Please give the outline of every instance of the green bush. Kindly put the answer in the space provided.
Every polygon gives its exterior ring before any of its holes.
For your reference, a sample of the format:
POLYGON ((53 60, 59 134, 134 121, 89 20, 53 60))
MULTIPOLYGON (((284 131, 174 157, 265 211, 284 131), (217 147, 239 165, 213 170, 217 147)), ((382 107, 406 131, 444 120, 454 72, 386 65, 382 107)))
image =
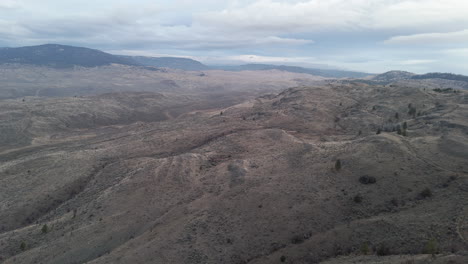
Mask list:
POLYGON ((422 191, 421 191, 420 195, 423 199, 428 198, 432 196, 432 191, 428 188, 426 188, 422 191))
POLYGON ((26 250, 26 244, 23 240, 23 242, 21 242, 20 247, 21 250, 24 251, 26 250))
POLYGON ((376 251, 378 256, 383 256, 390 255, 390 251, 388 247, 384 244, 380 244, 380 245, 377 249, 376 251))
POLYGON ((362 244, 361 247, 360 252, 361 250, 361 254, 366 255, 368 255, 370 251, 369 247, 367 242, 366 242, 362 244))
POLYGON ((43 234, 44 232, 44 234, 47 233, 48 233, 49 229, 47 225, 48 224, 44 224, 41 230, 43 234))
POLYGON ((363 197, 359 194, 358 194, 354 196, 353 201, 356 203, 361 203, 363 199, 363 197))
POLYGON ((437 243, 436 239, 432 238, 433 239, 429 240, 425 246, 423 254, 429 254, 434 255, 438 253, 439 251, 438 247, 438 243, 437 243))
POLYGON ((335 166, 336 171, 337 171, 341 170, 342 164, 341 166, 341 161, 339 158, 337 161, 336 159, 335 166))

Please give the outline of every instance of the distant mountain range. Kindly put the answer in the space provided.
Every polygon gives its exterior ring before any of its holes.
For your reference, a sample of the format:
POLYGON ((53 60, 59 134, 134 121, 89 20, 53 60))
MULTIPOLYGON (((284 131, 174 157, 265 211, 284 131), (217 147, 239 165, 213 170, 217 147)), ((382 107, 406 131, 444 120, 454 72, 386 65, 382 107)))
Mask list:
POLYGON ((0 49, 0 64, 13 63, 38 65, 59 68, 67 68, 75 66, 92 67, 107 65, 115 63, 115 64, 136 65, 136 63, 130 60, 103 52, 98 50, 86 48, 69 46, 54 44, 45 44, 45 45, 21 47, 15 48, 4 48, 0 49))
POLYGON ((159 67, 178 69, 189 71, 199 71, 208 70, 211 68, 198 61, 191 59, 187 58, 167 57, 158 57, 136 56, 129 56, 117 55, 117 57, 131 61, 140 65, 146 66, 159 67))
POLYGON ((468 82, 468 76, 460 75, 449 73, 438 73, 416 74, 412 73, 403 71, 390 71, 385 73, 373 76, 370 81, 383 84, 387 84, 393 82, 407 80, 415 80, 436 79, 440 79, 453 81, 468 82))
POLYGON ((302 73, 332 78, 361 78, 366 77, 372 75, 372 74, 367 73, 350 71, 329 69, 317 69, 307 68, 295 66, 275 65, 265 64, 245 64, 247 65, 233 66, 219 66, 215 68, 230 71, 243 71, 247 70, 251 71, 266 70, 277 70, 298 73, 302 73))
POLYGON ((264 64, 249 64, 234 66, 208 66, 198 61, 189 58, 161 57, 133 56, 115 55, 94 49, 55 44, 45 44, 45 45, 10 48, 0 48, 0 64, 26 64, 51 67, 56 68, 68 68, 76 66, 87 67, 95 67, 113 64, 119 64, 133 66, 139 66, 161 68, 169 68, 190 71, 222 70, 229 71, 253 71, 276 70, 297 73, 301 73, 330 78, 367 78, 362 82, 369 82, 382 84, 386 84, 397 81, 406 80, 437 79, 468 82, 468 76, 459 75, 447 73, 431 73, 420 75, 408 72, 400 71, 392 71, 373 76, 369 73, 332 69, 321 69, 292 66, 264 64))
POLYGON ((58 68, 68 68, 76 66, 87 67, 94 67, 115 64, 177 69, 191 71, 203 71, 216 69, 230 71, 250 71, 277 70, 298 73, 302 73, 332 78, 361 78, 371 75, 367 73, 340 70, 322 69, 315 69, 292 66, 261 64, 250 64, 235 66, 208 66, 198 61, 189 58, 161 57, 134 56, 114 55, 93 49, 55 44, 45 44, 45 45, 21 47, 15 48, 0 48, 0 64, 12 64, 12 63, 37 65, 58 68))

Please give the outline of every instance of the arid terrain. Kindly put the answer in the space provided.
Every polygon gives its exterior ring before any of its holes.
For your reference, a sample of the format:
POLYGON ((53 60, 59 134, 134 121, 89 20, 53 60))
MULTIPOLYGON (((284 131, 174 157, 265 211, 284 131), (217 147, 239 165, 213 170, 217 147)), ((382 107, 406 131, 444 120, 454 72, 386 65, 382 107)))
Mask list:
POLYGON ((0 101, 0 263, 251 263, 468 263, 468 91, 460 89, 437 91, 431 86, 391 83, 383 85, 356 81, 327 81, 323 78, 277 71, 253 72, 208 71, 204 72, 151 71, 129 66, 108 66, 93 69, 55 70, 32 67, 19 69, 2 68, 2 86, 14 88, 1 90, 4 100, 0 101), (89 80, 89 89, 83 94, 79 93, 89 80), (51 86, 50 79, 61 81, 51 86))

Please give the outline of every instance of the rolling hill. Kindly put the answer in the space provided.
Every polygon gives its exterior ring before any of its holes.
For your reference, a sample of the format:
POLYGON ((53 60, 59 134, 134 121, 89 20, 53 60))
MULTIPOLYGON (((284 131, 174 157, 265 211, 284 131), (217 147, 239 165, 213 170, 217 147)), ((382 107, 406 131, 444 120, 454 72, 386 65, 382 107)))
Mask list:
POLYGON ((468 139, 468 92, 444 94, 417 87, 368 85, 348 83, 297 87, 262 96, 232 106, 187 111, 174 117, 163 112, 170 105, 187 105, 193 97, 180 98, 155 94, 115 93, 85 98, 38 99, 19 103, 14 100, 0 101, 0 113, 6 128, 19 129, 12 137, 25 133, 29 138, 24 144, 7 146, 0 151, 0 259, 4 263, 93 263, 158 263, 225 264, 318 263, 410 263, 467 263, 468 229, 468 139), (408 111, 409 105, 417 110, 418 115, 408 111), (139 120, 134 113, 146 113, 139 120), (397 132, 397 126, 404 127, 404 133, 397 132))
POLYGON ((112 64, 137 65, 135 62, 110 54, 98 50, 86 48, 54 44, 45 44, 45 45, 11 48, 4 48, 0 49, 0 64, 28 64, 58 68, 69 68, 74 66, 93 67, 108 65, 112 64))
POLYGON ((138 64, 146 66, 159 67, 184 70, 189 71, 201 71, 208 70, 211 68, 198 61, 191 59, 186 58, 168 57, 158 57, 136 56, 118 56, 120 57, 129 60, 133 61, 138 64))
POLYGON ((277 70, 298 73, 303 73, 308 74, 330 78, 361 78, 366 77, 372 75, 372 74, 360 72, 348 71, 343 70, 323 69, 318 69, 306 68, 294 66, 277 65, 263 64, 245 64, 247 65, 233 66, 220 66, 216 68, 231 71, 256 71, 273 70, 277 70))

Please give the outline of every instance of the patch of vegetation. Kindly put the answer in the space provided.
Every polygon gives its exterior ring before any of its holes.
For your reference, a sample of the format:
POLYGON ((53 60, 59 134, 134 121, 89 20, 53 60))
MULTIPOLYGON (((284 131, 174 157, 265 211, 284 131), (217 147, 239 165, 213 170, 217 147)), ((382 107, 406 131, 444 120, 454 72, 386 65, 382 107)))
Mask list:
POLYGON ((361 254, 364 255, 368 255, 370 252, 369 246, 367 242, 366 242, 362 244, 360 250, 361 254))
POLYGON ((383 244, 380 244, 376 251, 376 252, 378 256, 385 256, 390 255, 390 250, 386 245, 382 243, 383 244))
POLYGON ((378 128, 376 132, 377 136, 379 134, 381 134, 381 128, 378 128))
POLYGON ((297 235, 295 236, 291 239, 291 243, 294 244, 300 244, 304 242, 304 237, 301 235, 297 235))
POLYGON ((23 241, 22 243, 21 241, 20 248, 23 252, 24 251, 26 250, 26 246, 27 247, 25 242, 23 241))
POLYGON ((340 171, 342 166, 341 164, 341 160, 339 159, 337 159, 335 163, 335 169, 336 171, 340 171))
POLYGON ((432 192, 429 188, 425 188, 422 192, 421 190, 420 197, 424 199, 427 198, 432 197, 432 192))
POLYGON ((358 194, 353 197, 353 201, 356 203, 361 203, 363 201, 363 197, 359 194, 358 194))
POLYGON ((41 230, 43 234, 44 232, 44 234, 48 233, 49 229, 47 225, 48 224, 44 224, 41 230))
POLYGON ((408 115, 413 116, 414 119, 416 117, 417 109, 415 107, 410 107, 408 113, 408 115))
POLYGON ((372 176, 364 175, 359 178, 359 182, 363 184, 372 184, 376 183, 376 178, 372 176))
POLYGON ((286 257, 284 255, 280 257, 280 261, 283 262, 287 261, 286 260, 286 257))
POLYGON ((432 238, 433 239, 429 240, 425 246, 423 253, 425 254, 429 254, 434 255, 439 253, 438 243, 437 243, 436 239, 432 238))

